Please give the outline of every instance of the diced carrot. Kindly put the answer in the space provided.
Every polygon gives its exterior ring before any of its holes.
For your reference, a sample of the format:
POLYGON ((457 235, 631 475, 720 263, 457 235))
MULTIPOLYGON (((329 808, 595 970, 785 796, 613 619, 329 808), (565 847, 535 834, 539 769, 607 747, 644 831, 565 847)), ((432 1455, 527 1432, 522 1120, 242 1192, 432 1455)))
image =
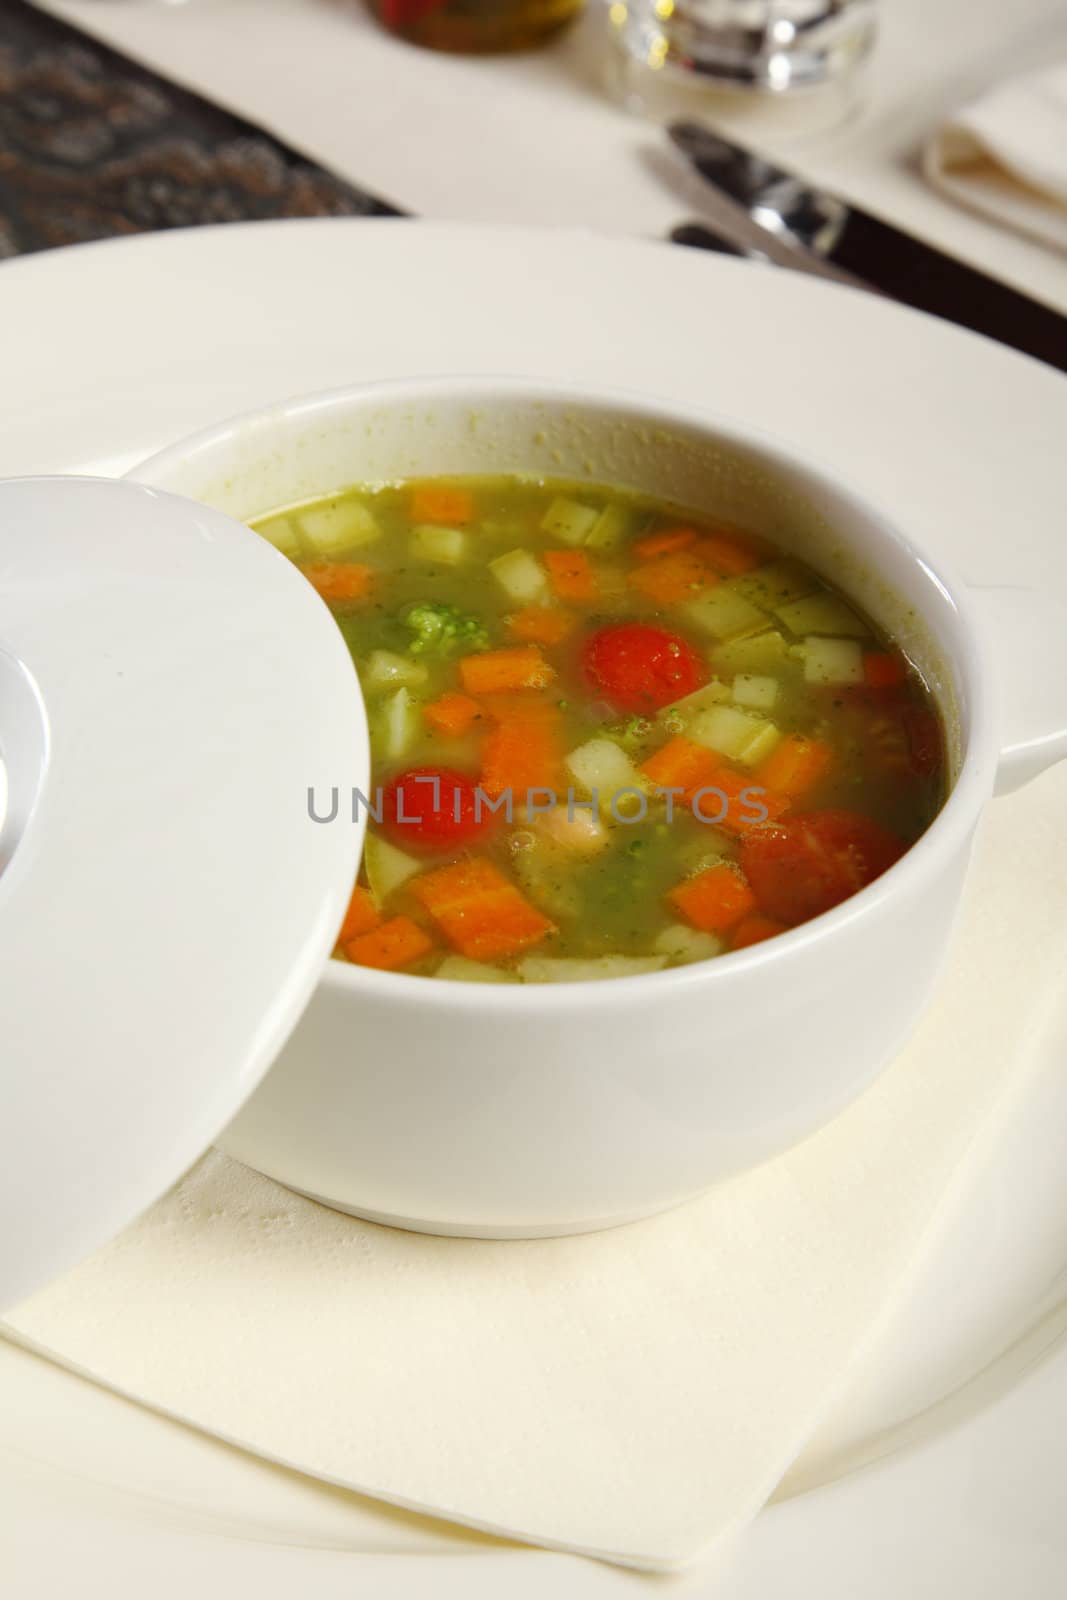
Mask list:
POLYGON ((719 583, 718 575, 695 552, 695 547, 662 556, 632 570, 628 577, 629 585, 657 605, 668 606, 693 597, 699 592, 719 583))
POLYGON ((482 714, 482 708, 476 700, 459 692, 450 691, 423 706, 423 717, 427 724, 436 731, 451 736, 461 736, 482 714))
POLYGON ((710 822, 727 832, 742 835, 760 824, 776 820, 789 806, 789 799, 763 786, 755 775, 741 774, 721 764, 702 786, 717 791, 701 798, 697 810, 702 820, 710 822), (726 807, 724 815, 718 816, 724 802, 726 807), (761 808, 765 816, 757 815, 761 808))
POLYGON ((473 496, 468 490, 454 485, 426 484, 412 488, 409 506, 410 520, 414 523, 429 523, 447 525, 462 525, 470 522, 473 516, 474 506, 473 496))
POLYGON ((716 532, 702 537, 693 548, 693 553, 698 555, 722 577, 739 576, 762 564, 766 558, 753 542, 743 535, 735 532, 716 532))
POLYGON ((755 781, 791 802, 799 799, 808 794, 828 773, 833 765, 834 757, 832 746, 822 741, 796 734, 786 736, 755 770, 755 781))
POLYGON ((883 689, 897 687, 906 680, 906 668, 903 658, 896 652, 870 651, 863 654, 863 669, 866 686, 873 689, 883 689))
POLYGON ((483 857, 475 857, 421 874, 409 885, 412 891, 435 919, 460 905, 499 891, 502 886, 511 886, 494 865, 483 857))
POLYGON ((554 719, 547 715, 502 722, 492 729, 485 740, 482 756, 481 788, 494 799, 510 789, 515 806, 525 804, 527 790, 539 788, 552 789, 558 782, 563 754, 558 712, 554 719))
POLYGON ((338 942, 343 945, 348 941, 376 927, 380 920, 379 914, 369 890, 357 883, 354 888, 338 937, 338 942))
POLYGON ((464 690, 473 695, 513 690, 544 688, 555 676, 554 670, 544 659, 539 649, 534 645, 470 655, 460 660, 459 671, 464 690))
POLYGON ((342 947, 346 957, 353 963, 383 970, 391 970, 408 965, 428 953, 434 946, 426 932, 409 918, 397 916, 370 931, 348 941, 342 947))
POLYGON ((787 930, 788 925, 757 913, 743 919, 734 931, 731 940, 731 949, 736 950, 761 942, 787 930))
POLYGON ((550 646, 558 644, 572 631, 578 620, 574 614, 559 607, 551 606, 531 605, 506 618, 508 628, 514 637, 527 642, 550 646))
POLYGON ((525 725, 556 724, 560 716, 558 699, 550 693, 536 693, 527 691, 484 695, 481 700, 481 706, 487 716, 495 722, 505 724, 521 723, 525 725))
POLYGON ((472 959, 490 960, 512 954, 537 943, 555 930, 554 925, 523 897, 517 888, 486 859, 473 859, 438 869, 413 880, 409 888, 458 951, 472 959))
POLYGON ((342 605, 366 598, 370 591, 374 570, 364 564, 352 563, 313 562, 302 566, 301 571, 327 604, 342 605))
POLYGON ((665 789, 681 789, 686 796, 711 780, 719 765, 719 758, 706 747, 681 735, 671 739, 644 762, 639 769, 651 782, 665 789))
POLYGON ((724 863, 709 867, 679 885, 669 893, 668 899, 687 921, 702 931, 720 934, 727 932, 757 908, 756 897, 740 872, 731 865, 724 863))
POLYGON ((696 530, 686 527, 675 527, 661 530, 636 541, 631 551, 638 560, 645 561, 680 550, 693 543, 697 538, 696 530))
POLYGON ((576 550, 546 550, 542 557, 553 590, 560 599, 576 603, 593 601, 598 598, 599 590, 595 569, 584 551, 576 550))
POLYGON ((714 824, 729 832, 740 833, 762 822, 773 821, 789 807, 789 798, 770 790, 757 775, 743 775, 724 765, 715 753, 683 736, 676 736, 644 762, 638 770, 662 789, 682 789, 685 803, 693 805, 695 796, 701 796, 695 813, 701 821, 714 824), (726 807, 722 818, 714 814, 726 807), (760 807, 767 813, 760 817, 760 807))

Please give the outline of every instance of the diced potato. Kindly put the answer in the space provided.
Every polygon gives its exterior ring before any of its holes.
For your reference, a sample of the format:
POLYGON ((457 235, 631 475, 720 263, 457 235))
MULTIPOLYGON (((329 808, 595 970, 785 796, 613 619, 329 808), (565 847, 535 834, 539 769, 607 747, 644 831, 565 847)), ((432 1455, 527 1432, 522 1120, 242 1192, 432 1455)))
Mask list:
POLYGON ((618 546, 623 540, 628 530, 630 518, 626 508, 616 502, 608 505, 600 512, 585 541, 586 547, 593 550, 609 550, 618 546))
POLYGON ((489 570, 511 600, 522 605, 537 603, 547 598, 548 592, 547 576, 541 565, 528 550, 518 548, 495 559, 489 563, 489 570))
POLYGON ((737 759, 751 741, 758 722, 746 713, 735 708, 723 705, 711 707, 699 713, 690 723, 689 734, 695 741, 731 759, 737 759))
POLYGON ((767 628, 761 632, 736 639, 716 647, 711 654, 711 662, 716 671, 729 675, 740 673, 770 673, 780 670, 787 660, 788 647, 783 635, 775 629, 767 628))
POLYGON ((766 720, 762 725, 740 758, 745 765, 756 766, 771 753, 781 740, 781 732, 773 722, 766 720))
POLYGON ((363 863, 372 895, 379 907, 398 887, 423 869, 420 862, 379 836, 369 833, 365 837, 363 852, 363 863))
POLYGON ((721 953, 724 944, 715 935, 695 929, 683 924, 673 924, 661 931, 654 941, 654 948, 671 960, 678 962, 690 962, 709 958, 721 953))
POLYGON ((819 684, 861 684, 864 680, 863 653, 860 644, 854 640, 811 637, 804 642, 804 673, 806 681, 819 684))
POLYGON ((718 641, 722 641, 763 628, 766 624, 766 615, 728 582, 714 588, 697 598, 682 605, 681 609, 691 623, 718 641))
POLYGON ((610 797, 619 790, 632 788, 643 789, 646 783, 626 753, 618 744, 607 738, 594 738, 573 750, 565 759, 565 765, 578 786, 590 795, 595 789, 604 805, 610 804, 610 797))
POLYGON ((291 519, 286 516, 277 516, 257 525, 256 531, 284 555, 294 560, 298 559, 302 552, 299 535, 291 519))
POLYGON ((733 684, 733 698, 735 703, 741 706, 756 709, 770 709, 775 705, 779 692, 779 681, 773 677, 740 673, 735 676, 733 684))
POLYGON ((766 611, 775 611, 779 606, 809 594, 817 587, 817 580, 809 570, 788 560, 781 560, 760 567, 734 580, 732 586, 747 599, 766 611))
POLYGON ((406 755, 414 743, 419 730, 420 708, 405 686, 396 690, 383 704, 382 737, 382 751, 385 759, 391 761, 398 760, 406 755))
POLYGON ((382 530, 373 513, 357 500, 347 499, 299 513, 299 525, 307 543, 321 556, 331 556, 374 541, 381 536, 382 530))
POLYGON ((371 653, 361 679, 364 690, 370 692, 394 689, 402 686, 416 687, 425 683, 428 676, 427 668, 421 663, 386 650, 376 650, 371 653))
POLYGON ((777 608, 777 615, 782 624, 794 634, 800 636, 819 634, 860 638, 868 636, 870 632, 868 625, 839 597, 826 590, 777 608))
POLYGON ((417 559, 449 565, 458 565, 467 559, 469 551, 469 537, 461 530, 447 526, 431 524, 418 524, 411 530, 411 552, 417 559))
POLYGON ((753 764, 767 754, 778 742, 780 734, 774 723, 753 716, 734 707, 722 705, 713 707, 700 713, 689 724, 688 737, 730 759, 747 764, 753 764))
POLYGON ((610 843, 610 836, 606 827, 590 810, 575 806, 569 816, 567 805, 556 805, 547 811, 534 813, 524 819, 533 827, 572 856, 589 857, 599 853, 610 843))
POLYGON ((543 531, 571 546, 578 546, 584 543, 598 519, 598 511, 566 497, 557 497, 550 504, 542 520, 541 527, 543 531))
POLYGON ((664 954, 646 957, 630 957, 622 955, 610 955, 585 959, 541 956, 527 956, 519 963, 518 972, 524 982, 539 983, 587 981, 638 975, 658 971, 666 965, 668 957, 664 954))
POLYGON ((665 706, 658 714, 659 720, 673 731, 680 731, 693 716, 715 704, 728 702, 731 696, 729 687, 716 678, 700 689, 665 706))
POLYGON ((434 976, 448 980, 488 983, 507 983, 516 981, 515 976, 510 972, 458 955, 453 954, 446 957, 435 970, 434 976))
POLYGON ((717 678, 713 678, 705 686, 665 706, 659 715, 676 713, 687 717, 713 705, 728 702, 732 695, 729 686, 717 678))

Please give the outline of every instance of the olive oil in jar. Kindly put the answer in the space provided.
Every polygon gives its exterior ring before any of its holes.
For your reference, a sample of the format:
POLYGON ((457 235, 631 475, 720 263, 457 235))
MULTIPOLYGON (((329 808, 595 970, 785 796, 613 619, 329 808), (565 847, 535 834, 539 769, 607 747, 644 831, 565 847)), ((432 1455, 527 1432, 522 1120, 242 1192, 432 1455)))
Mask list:
POLYGON ((371 0, 371 8, 384 28, 407 41, 428 48, 459 53, 499 53, 522 50, 539 44, 571 21, 581 8, 582 0, 371 0))

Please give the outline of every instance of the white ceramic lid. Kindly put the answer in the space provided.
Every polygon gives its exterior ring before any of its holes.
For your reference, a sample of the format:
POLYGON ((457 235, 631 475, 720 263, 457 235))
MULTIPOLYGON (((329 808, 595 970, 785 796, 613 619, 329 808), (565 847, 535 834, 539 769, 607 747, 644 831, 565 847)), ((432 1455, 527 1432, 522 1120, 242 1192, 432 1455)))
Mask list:
POLYGON ((204 1150, 260 1080, 307 1002, 343 917, 362 842, 344 803, 332 825, 309 820, 306 790, 367 788, 369 764, 365 716, 351 659, 323 603, 290 564, 255 534, 213 510, 143 486, 89 477, 0 481, 0 743, 9 791, 0 842, 0 1307, 13 1304, 112 1236, 177 1179, 204 1150))

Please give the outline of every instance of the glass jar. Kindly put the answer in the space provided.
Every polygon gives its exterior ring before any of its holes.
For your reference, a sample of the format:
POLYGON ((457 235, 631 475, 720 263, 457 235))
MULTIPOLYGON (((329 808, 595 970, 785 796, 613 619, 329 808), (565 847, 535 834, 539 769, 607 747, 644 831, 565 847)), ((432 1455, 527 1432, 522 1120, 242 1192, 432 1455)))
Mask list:
POLYGON ((582 0, 370 0, 372 10, 385 29, 415 44, 429 48, 460 53, 493 53, 520 50, 536 45, 566 25, 581 10, 582 0))

